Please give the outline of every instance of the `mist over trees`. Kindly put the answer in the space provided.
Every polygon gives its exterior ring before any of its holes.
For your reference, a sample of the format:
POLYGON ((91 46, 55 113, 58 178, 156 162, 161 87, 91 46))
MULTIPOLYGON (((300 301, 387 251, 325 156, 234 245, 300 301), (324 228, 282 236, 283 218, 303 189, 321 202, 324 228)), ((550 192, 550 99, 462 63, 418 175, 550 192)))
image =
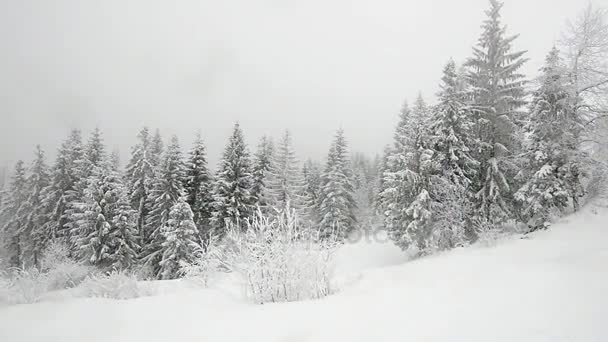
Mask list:
POLYGON ((293 134, 288 130, 280 137, 263 137, 255 148, 248 146, 240 123, 235 123, 217 166, 208 165, 206 139, 199 134, 187 150, 175 135, 166 141, 158 130, 142 127, 128 156, 125 169, 118 168, 118 153, 109 153, 101 131, 97 128, 86 139, 78 129, 70 132, 58 149, 55 160, 47 162, 44 151, 37 146, 31 162, 18 161, 5 182, 0 170, 0 258, 9 267, 40 267, 40 255, 50 243, 59 242, 68 246, 71 258, 105 270, 121 270, 145 267, 152 278, 173 279, 182 276, 181 264, 194 262, 195 254, 214 244, 223 244, 234 231, 247 232, 256 217, 280 217, 292 209, 298 218, 289 224, 290 231, 317 230, 316 241, 344 241, 355 232, 385 230, 397 246, 420 255, 472 244, 490 233, 528 232, 549 227, 555 216, 579 209, 604 181, 608 164, 608 63, 608 28, 605 11, 588 6, 565 30, 562 41, 549 51, 537 78, 527 78, 520 70, 527 61, 526 52, 517 49, 517 36, 507 30, 501 18, 502 2, 490 0, 479 38, 468 59, 458 63, 447 56, 435 101, 419 93, 411 104, 405 101, 397 116, 392 143, 376 156, 368 156, 349 150, 348 133, 338 128, 323 160, 301 160, 293 146, 293 134))

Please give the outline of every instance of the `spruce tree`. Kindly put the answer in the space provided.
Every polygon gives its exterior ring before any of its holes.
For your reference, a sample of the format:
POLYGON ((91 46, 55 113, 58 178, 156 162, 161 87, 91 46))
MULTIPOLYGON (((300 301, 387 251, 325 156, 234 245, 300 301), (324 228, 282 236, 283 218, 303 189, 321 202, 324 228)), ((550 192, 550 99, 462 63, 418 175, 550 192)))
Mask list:
POLYGON ((39 267, 40 256, 48 242, 52 237, 50 231, 46 230, 47 226, 45 224, 48 218, 45 209, 43 201, 43 191, 49 185, 50 179, 48 168, 46 164, 44 152, 39 145, 36 147, 35 158, 31 166, 27 182, 27 199, 22 208, 25 222, 24 220, 21 230, 23 237, 23 243, 24 265, 39 267))
POLYGON ((252 213, 255 205, 254 199, 251 194, 253 182, 252 170, 250 158, 239 123, 235 124, 233 132, 223 153, 218 170, 216 174, 216 182, 214 190, 214 212, 212 220, 217 234, 221 236, 225 233, 227 229, 234 227, 244 230, 247 228, 246 222, 252 213))
POLYGON ((51 175, 50 184, 43 190, 42 201, 47 216, 44 230, 48 232, 52 239, 56 239, 67 244, 70 240, 70 233, 68 223, 70 205, 79 199, 76 193, 76 184, 80 181, 77 165, 77 161, 82 159, 83 155, 83 148, 80 130, 73 130, 67 139, 62 144, 58 151, 56 160, 51 170, 51 175))
POLYGON ((304 197, 306 201, 305 206, 305 217, 302 218, 312 222, 319 222, 319 199, 321 195, 321 166, 310 159, 303 164, 302 173, 305 182, 304 193, 304 197))
POLYGON ((265 209, 268 204, 264 195, 266 192, 267 175, 270 169, 272 160, 274 153, 274 145, 272 140, 266 136, 263 136, 258 144, 258 148, 254 157, 252 172, 253 182, 251 194, 254 200, 255 205, 261 209, 265 209))
POLYGON ((76 248, 80 248, 76 244, 76 240, 81 239, 88 228, 79 226, 79 223, 86 212, 87 208, 87 190, 91 187, 90 183, 99 181, 99 177, 103 175, 110 169, 110 165, 103 140, 101 131, 97 127, 92 133, 85 147, 81 158, 74 161, 76 174, 78 178, 70 195, 70 201, 66 213, 68 221, 66 225, 69 229, 71 242, 76 248))
POLYGON ((194 220, 201 235, 201 238, 206 246, 211 232, 210 222, 213 212, 213 200, 212 193, 213 187, 211 174, 208 168, 206 149, 200 134, 197 134, 186 169, 186 180, 185 189, 187 196, 186 202, 190 205, 194 215, 194 220))
POLYGON ((450 60, 443 70, 442 82, 440 86, 441 90, 438 94, 438 103, 434 108, 431 121, 432 143, 435 152, 434 161, 439 164, 441 173, 455 185, 466 188, 472 185, 479 163, 472 155, 474 148, 474 139, 472 130, 474 125, 472 113, 466 102, 466 95, 462 86, 459 82, 454 61, 450 60))
POLYGON ((173 136, 169 144, 166 149, 162 163, 157 172, 153 183, 151 195, 152 199, 152 206, 146 222, 144 233, 147 238, 144 242, 143 251, 144 262, 153 268, 153 272, 157 273, 161 256, 161 246, 164 240, 161 232, 163 226, 167 223, 171 209, 177 202, 179 198, 185 195, 184 185, 186 180, 186 167, 182 157, 179 142, 177 137, 173 136))
POLYGON ((582 125, 581 119, 576 116, 575 105, 575 97, 570 90, 571 81, 565 68, 561 61, 558 50, 554 47, 547 57, 530 106, 530 120, 526 127, 528 137, 526 149, 529 173, 527 181, 517 192, 516 197, 523 205, 522 213, 524 218, 533 230, 546 227, 549 213, 552 208, 563 210, 569 205, 570 199, 581 196, 581 187, 580 173, 582 157, 579 138, 582 125))
POLYGON ((401 111, 400 119, 395 132, 393 145, 386 155, 381 187, 382 192, 378 195, 384 215, 384 225, 391 239, 402 249, 415 248, 423 252, 427 247, 432 231, 431 200, 429 192, 430 184, 430 178, 437 168, 433 162, 433 151, 429 146, 431 141, 428 129, 430 110, 419 94, 412 111, 405 103, 401 111))
POLYGON ((269 206, 280 212, 284 212, 288 207, 294 209, 302 216, 302 210, 306 203, 305 199, 303 195, 305 185, 298 162, 293 149, 290 132, 286 131, 283 137, 279 143, 273 156, 267 176, 267 183, 265 197, 269 206))
POLYGON ((321 179, 321 188, 319 200, 319 205, 321 237, 325 238, 332 237, 339 239, 344 239, 355 228, 356 222, 355 214, 356 204, 354 197, 354 190, 352 182, 352 173, 346 141, 343 130, 339 129, 336 134, 328 155, 327 163, 321 179))
POLYGON ((180 269, 183 264, 190 264, 194 262, 197 250, 200 249, 199 238, 199 233, 194 222, 194 216, 190 207, 184 198, 180 198, 176 204, 172 207, 168 220, 163 227, 161 232, 163 239, 161 250, 162 257, 160 263, 159 277, 162 279, 175 279, 181 275, 180 269))
POLYGON ((2 212, 0 213, 1 221, 3 224, 1 234, 3 241, 4 247, 8 254, 8 265, 12 267, 23 267, 23 258, 22 245, 24 238, 21 229, 25 221, 24 205, 28 199, 26 170, 23 161, 19 160, 15 165, 14 174, 11 179, 6 193, 3 199, 2 212))
POLYGON ((127 269, 138 263, 138 252, 141 247, 138 242, 140 240, 138 236, 137 217, 138 219, 137 211, 131 207, 127 190, 124 186, 122 191, 118 190, 117 198, 111 223, 112 228, 108 235, 108 243, 111 248, 109 254, 108 260, 111 269, 122 270, 127 269))
POLYGON ((137 223, 138 235, 143 241, 147 240, 144 229, 149 210, 152 204, 151 199, 151 188, 154 175, 155 164, 152 142, 148 128, 144 127, 138 134, 138 143, 132 148, 131 157, 126 168, 126 178, 128 185, 130 204, 137 211, 137 223))
POLYGON ((496 0, 490 0, 490 8, 486 13, 488 17, 482 24, 483 31, 476 47, 473 48, 473 56, 466 63, 470 70, 468 78, 472 88, 473 103, 476 109, 475 125, 476 137, 479 142, 476 159, 480 161, 479 174, 475 186, 477 193, 477 203, 481 214, 488 221, 501 222, 514 216, 513 193, 513 181, 518 170, 513 158, 518 152, 519 142, 516 134, 523 120, 520 108, 525 104, 524 77, 519 71, 526 61, 523 57, 525 51, 511 52, 511 46, 517 36, 507 37, 500 19, 500 13, 503 3, 496 0))

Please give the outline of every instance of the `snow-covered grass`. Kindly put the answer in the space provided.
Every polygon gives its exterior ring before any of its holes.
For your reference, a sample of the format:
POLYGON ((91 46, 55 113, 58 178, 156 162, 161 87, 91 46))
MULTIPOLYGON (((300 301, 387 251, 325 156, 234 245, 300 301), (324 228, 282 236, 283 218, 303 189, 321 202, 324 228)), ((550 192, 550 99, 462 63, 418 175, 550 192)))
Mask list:
POLYGON ((350 278, 350 282, 342 282, 337 293, 317 300, 259 305, 251 304, 245 297, 230 289, 230 280, 215 282, 207 288, 187 285, 185 280, 154 282, 165 289, 159 295, 119 301, 99 298, 77 298, 0 308, 0 341, 181 341, 470 341, 608 341, 608 330, 605 323, 608 311, 608 208, 596 207, 563 219, 549 230, 506 238, 493 246, 470 246, 407 262, 390 242, 371 242, 365 239, 341 248, 335 258, 336 278, 350 278))

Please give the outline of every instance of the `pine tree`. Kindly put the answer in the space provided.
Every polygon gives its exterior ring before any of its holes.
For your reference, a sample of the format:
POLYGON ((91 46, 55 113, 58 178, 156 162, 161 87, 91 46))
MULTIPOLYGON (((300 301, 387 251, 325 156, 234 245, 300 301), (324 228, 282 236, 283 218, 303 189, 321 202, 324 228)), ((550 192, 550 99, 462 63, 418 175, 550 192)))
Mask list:
POLYGON ((151 141, 150 151, 150 155, 149 159, 154 169, 157 169, 161 165, 163 157, 164 149, 164 145, 162 137, 159 130, 157 129, 151 141))
POLYGON ((352 183, 352 172, 344 132, 340 129, 336 134, 328 155, 327 163, 324 171, 322 175, 320 196, 319 200, 320 226, 322 237, 334 237, 340 239, 346 238, 351 231, 355 228, 356 222, 355 214, 356 206, 354 195, 354 189, 352 183))
POLYGON ((162 256, 160 263, 160 268, 159 275, 161 279, 175 279, 181 275, 180 267, 184 264, 190 264, 195 260, 196 251, 200 248, 199 239, 199 233, 194 222, 194 217, 190 207, 184 198, 180 198, 176 204, 172 207, 168 220, 163 227, 161 232, 163 239, 161 250, 162 256))
POLYGON ((430 243, 431 247, 439 250, 452 248, 461 245, 474 238, 475 234, 471 220, 473 215, 473 206, 471 202, 475 194, 472 189, 480 163, 474 159, 473 153, 476 145, 472 130, 474 126, 472 110, 467 103, 466 85, 458 74, 455 64, 451 59, 443 70, 443 75, 438 96, 439 103, 434 107, 430 125, 432 135, 431 147, 435 151, 432 162, 436 168, 430 183, 429 192, 433 217, 433 237, 430 243))
POLYGON ((111 269, 122 270, 127 269, 136 264, 138 259, 138 252, 140 249, 137 224, 137 211, 132 209, 129 199, 128 192, 123 187, 123 190, 118 189, 118 196, 111 223, 111 229, 108 235, 108 245, 111 247, 108 259, 111 269))
POLYGON ((138 236, 145 241, 149 238, 145 234, 144 227, 148 215, 149 209, 152 205, 151 198, 151 187, 154 176, 155 164, 154 155, 149 129, 145 126, 138 134, 138 142, 132 149, 131 156, 126 169, 126 179, 128 183, 130 203, 132 207, 136 209, 137 215, 137 222, 138 236))
POLYGON ((401 111, 400 118, 394 137, 394 145, 386 157, 384 171, 382 175, 382 192, 378 195, 384 215, 384 224, 392 240, 402 249, 415 248, 423 252, 427 247, 432 231, 431 201, 429 193, 430 183, 430 178, 437 168, 433 161, 433 150, 429 148, 430 140, 428 129, 430 110, 420 95, 419 95, 412 111, 405 103, 401 111))
POLYGON ((56 160, 51 170, 51 175, 50 184, 43 190, 42 197, 42 203, 45 208, 47 217, 44 230, 48 232, 52 239, 58 239, 64 243, 68 243, 70 239, 70 233, 68 224, 68 220, 70 205, 80 199, 76 195, 76 185, 80 180, 76 162, 82 159, 84 153, 82 144, 81 133, 77 130, 73 130, 67 139, 62 144, 58 151, 56 160))
POLYGON ((526 127, 529 139, 526 148, 530 173, 528 180, 520 189, 516 195, 517 199, 523 203, 522 214, 532 229, 546 227, 549 213, 552 208, 564 209, 568 206, 570 198, 578 198, 581 194, 581 187, 580 174, 582 154, 579 139, 582 123, 580 118, 576 117, 575 104, 575 97, 570 90, 571 81, 565 68, 561 61, 558 50, 554 47, 547 57, 539 81, 539 86, 533 94, 533 99, 530 105, 530 120, 526 127))
POLYGON ((87 190, 91 187, 90 183, 98 181, 100 176, 105 174, 106 171, 110 169, 110 165, 103 140, 101 132, 97 127, 92 133, 84 149, 83 157, 74 161, 76 170, 77 180, 70 194, 70 200, 66 213, 68 221, 66 225, 70 231, 71 242, 77 249, 76 242, 77 239, 81 239, 83 234, 86 234, 86 228, 78 225, 87 209, 87 190))
POLYGON ((431 131, 433 135, 433 148, 436 152, 434 160, 439 164, 442 174, 454 184, 466 188, 472 184, 479 164, 472 156, 474 146, 472 114, 466 103, 466 95, 462 86, 459 82, 455 63, 451 60, 444 68, 442 80, 441 90, 438 94, 439 103, 434 109, 431 121, 431 131))
POLYGON ((179 198, 185 195, 184 185, 186 180, 185 165, 182 159, 179 142, 176 136, 173 136, 170 143, 165 152, 163 161, 154 179, 151 195, 152 199, 152 206, 147 219, 144 234, 148 239, 144 241, 143 259, 145 263, 157 271, 161 256, 161 247, 163 240, 161 232, 162 227, 167 223, 171 209, 177 202, 179 198))
POLYGON ((267 174, 267 183, 265 197, 269 206, 283 213, 288 207, 294 209, 298 212, 300 217, 303 215, 302 210, 306 202, 303 193, 305 185, 299 164, 292 146, 291 136, 287 130, 279 143, 275 152, 273 155, 269 170, 267 174))
POLYGON ((253 211, 255 202, 251 194, 253 182, 252 169, 249 154, 239 124, 237 123, 222 156, 218 170, 216 174, 216 182, 214 190, 214 214, 212 219, 217 234, 221 236, 225 233, 227 229, 234 227, 245 230, 247 220, 253 211))
POLYGON ((23 225, 21 231, 23 238, 23 245, 24 263, 27 267, 31 265, 38 267, 41 254, 49 240, 52 238, 51 232, 46 230, 47 226, 45 225, 47 217, 43 202, 43 190, 49 185, 50 179, 48 168, 46 164, 44 152, 39 145, 36 147, 35 158, 30 168, 29 175, 27 179, 27 199, 22 208, 24 219, 23 225))
POLYGON ((5 245, 5 249, 8 253, 9 258, 8 263, 10 267, 23 267, 23 254, 22 250, 23 236, 21 229, 25 220, 23 208, 28 198, 27 189, 27 181, 26 170, 21 160, 16 163, 13 176, 10 181, 7 192, 4 197, 0 222, 3 222, 2 230, 0 235, 3 239, 2 243, 5 245))
POLYGON ((304 196, 307 202, 305 204, 306 211, 303 219, 313 222, 319 222, 319 201, 321 194, 321 166, 309 159, 304 164, 302 171, 305 184, 304 191, 304 196))
POLYGON ((186 175, 186 184, 185 188, 187 196, 186 202, 190 205, 194 215, 194 220, 201 235, 204 245, 206 245, 211 233, 210 221, 213 213, 213 202, 212 191, 213 187, 212 180, 207 163, 206 149, 200 134, 197 134, 193 147, 190 153, 190 158, 187 166, 186 175))
POLYGON ((252 174, 253 178, 253 183, 251 192, 251 196, 253 197, 255 205, 262 209, 266 208, 268 204, 264 195, 266 192, 267 175, 270 169, 272 160, 274 153, 274 145, 272 140, 266 136, 263 136, 260 141, 257 151, 254 157, 252 174))
POLYGON ((525 51, 511 52, 511 46, 517 36, 505 37, 505 29, 500 20, 500 11, 503 4, 496 0, 490 0, 490 8, 486 13, 488 17, 482 25, 482 33, 477 46, 473 48, 473 57, 468 60, 466 64, 470 69, 468 78, 473 90, 472 97, 476 108, 475 129, 479 144, 476 159, 480 161, 479 177, 475 185, 477 192, 477 200, 479 209, 484 218, 491 221, 500 222, 514 216, 512 195, 514 191, 512 182, 518 170, 513 158, 519 148, 516 134, 523 121, 522 114, 519 110, 524 104, 524 76, 518 71, 527 60, 522 57, 525 51))
POLYGON ((72 218, 79 230, 73 232, 72 237, 77 256, 82 260, 94 265, 104 267, 109 266, 112 246, 111 246, 109 237, 112 230, 112 221, 116 211, 116 207, 120 193, 123 189, 118 176, 115 172, 108 169, 96 168, 88 179, 88 186, 84 191, 84 196, 78 212, 74 213, 72 218))

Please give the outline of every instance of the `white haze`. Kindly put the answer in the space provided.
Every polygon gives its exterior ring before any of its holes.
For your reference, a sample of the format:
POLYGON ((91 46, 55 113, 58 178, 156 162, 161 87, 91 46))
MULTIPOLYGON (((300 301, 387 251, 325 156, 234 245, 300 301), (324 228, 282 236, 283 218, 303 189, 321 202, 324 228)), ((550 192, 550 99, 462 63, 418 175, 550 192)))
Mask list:
MULTIPOLYGON (((460 62, 468 56, 479 34, 488 0, 366 0, 278 0, 168 1, 0 0, 0 167, 19 158, 30 159, 35 144, 41 144, 52 156, 70 128, 82 128, 86 133, 96 125, 103 130, 110 149, 119 148, 124 162, 141 126, 159 127, 165 137, 178 133, 185 150, 189 147, 194 131, 199 129, 206 140, 213 168, 235 121, 240 120, 252 149, 262 134, 277 136, 285 129, 292 130, 299 159, 324 157, 335 128, 344 127, 352 149, 374 155, 390 140, 399 108, 404 99, 413 100, 419 91, 430 101, 434 97, 443 66, 450 56, 460 62)), ((564 26, 585 4, 579 0, 508 0, 502 14, 510 34, 521 33, 514 49, 529 50, 526 72, 533 76, 564 26)), ((595 3, 606 6, 608 0, 595 3)))

